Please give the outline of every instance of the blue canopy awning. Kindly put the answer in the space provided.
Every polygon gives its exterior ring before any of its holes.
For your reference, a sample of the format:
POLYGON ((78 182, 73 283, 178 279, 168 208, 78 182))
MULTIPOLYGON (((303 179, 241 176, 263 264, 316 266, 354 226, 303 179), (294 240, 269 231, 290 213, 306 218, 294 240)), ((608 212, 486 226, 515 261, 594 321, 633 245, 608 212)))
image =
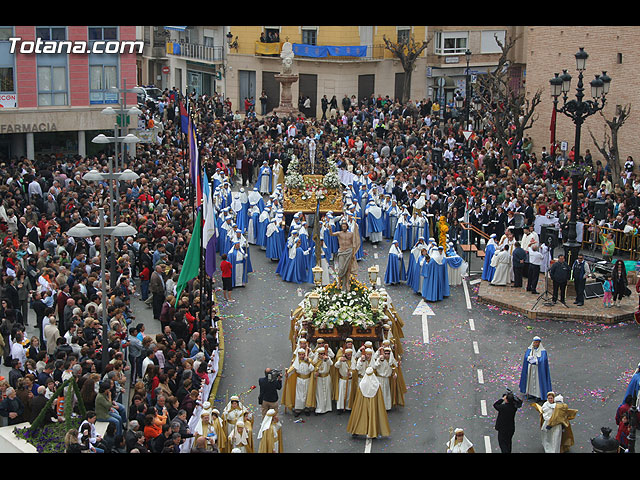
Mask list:
POLYGON ((164 26, 165 29, 179 31, 185 31, 187 27, 188 26, 164 26))

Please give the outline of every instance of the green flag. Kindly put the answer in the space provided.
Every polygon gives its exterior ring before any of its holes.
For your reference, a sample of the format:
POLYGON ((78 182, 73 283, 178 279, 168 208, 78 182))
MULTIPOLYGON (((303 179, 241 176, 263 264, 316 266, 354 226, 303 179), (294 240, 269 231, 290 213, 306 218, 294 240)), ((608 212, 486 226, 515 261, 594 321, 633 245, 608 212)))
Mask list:
POLYGON ((188 282, 199 275, 201 259, 201 247, 200 245, 202 214, 199 210, 194 225, 194 230, 192 234, 188 248, 178 280, 176 288, 176 307, 181 294, 188 282))

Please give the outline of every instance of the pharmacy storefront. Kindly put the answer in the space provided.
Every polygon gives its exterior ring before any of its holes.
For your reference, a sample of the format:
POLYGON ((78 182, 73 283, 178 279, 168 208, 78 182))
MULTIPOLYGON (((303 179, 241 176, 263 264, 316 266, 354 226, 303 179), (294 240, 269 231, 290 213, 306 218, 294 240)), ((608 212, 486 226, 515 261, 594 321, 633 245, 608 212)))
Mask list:
POLYGON ((0 156, 4 158, 25 156, 30 159, 35 159, 42 155, 55 155, 61 157, 79 154, 83 156, 93 154, 105 147, 92 144, 91 140, 99 133, 104 133, 109 136, 113 136, 113 130, 112 119, 96 110, 82 108, 55 112, 49 111, 43 112, 36 109, 3 109, 0 119, 0 156))

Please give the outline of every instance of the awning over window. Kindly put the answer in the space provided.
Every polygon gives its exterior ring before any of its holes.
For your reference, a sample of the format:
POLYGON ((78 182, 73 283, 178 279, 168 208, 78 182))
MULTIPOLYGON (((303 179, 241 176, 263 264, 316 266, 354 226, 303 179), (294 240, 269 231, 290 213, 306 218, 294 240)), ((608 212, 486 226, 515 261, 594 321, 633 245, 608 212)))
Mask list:
POLYGON ((165 29, 179 31, 185 31, 187 27, 188 26, 164 26, 165 29))

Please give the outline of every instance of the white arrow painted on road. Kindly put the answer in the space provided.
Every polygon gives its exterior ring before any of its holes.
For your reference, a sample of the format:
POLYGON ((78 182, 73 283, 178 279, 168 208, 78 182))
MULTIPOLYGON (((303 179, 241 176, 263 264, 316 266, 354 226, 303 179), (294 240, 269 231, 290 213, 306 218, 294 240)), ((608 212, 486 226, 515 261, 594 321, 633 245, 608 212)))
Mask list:
POLYGON ((414 310, 413 315, 420 315, 421 317, 423 333, 423 339, 424 343, 429 343, 428 318, 429 315, 435 315, 435 314, 429 305, 422 299, 414 310))

